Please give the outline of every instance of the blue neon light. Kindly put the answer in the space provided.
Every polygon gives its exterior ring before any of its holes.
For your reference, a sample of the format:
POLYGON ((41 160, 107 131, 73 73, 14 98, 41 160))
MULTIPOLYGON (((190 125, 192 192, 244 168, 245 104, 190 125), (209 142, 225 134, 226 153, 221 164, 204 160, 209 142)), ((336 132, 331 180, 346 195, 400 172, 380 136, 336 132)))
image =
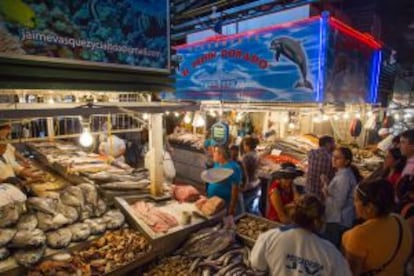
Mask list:
POLYGON ((372 103, 376 103, 378 99, 377 100, 378 94, 378 88, 380 72, 380 68, 382 59, 382 54, 381 50, 374 51, 372 64, 371 79, 371 85, 370 90, 369 101, 372 103))
POLYGON ((319 53, 319 62, 318 77, 318 81, 316 91, 316 102, 320 102, 323 101, 324 97, 324 89, 326 73, 326 67, 327 41, 327 35, 329 23, 328 21, 329 19, 329 13, 324 11, 321 15, 320 22, 320 39, 319 44, 320 42, 319 53))

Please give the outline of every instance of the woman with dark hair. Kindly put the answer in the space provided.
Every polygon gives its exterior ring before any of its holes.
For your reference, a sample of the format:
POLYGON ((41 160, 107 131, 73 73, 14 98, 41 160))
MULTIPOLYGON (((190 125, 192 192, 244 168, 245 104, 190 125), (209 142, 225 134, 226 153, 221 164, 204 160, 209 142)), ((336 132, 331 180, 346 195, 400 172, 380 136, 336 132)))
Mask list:
POLYGON ((252 250, 250 261, 253 268, 262 271, 268 271, 270 275, 340 275, 351 275, 349 267, 341 253, 329 242, 319 237, 318 232, 322 229, 324 222, 324 205, 315 195, 301 195, 293 204, 290 214, 292 225, 282 227, 270 230, 260 235, 257 240, 252 250))
POLYGON ((342 239, 342 244, 345 256, 349 263, 354 275, 372 275, 376 274, 387 275, 403 275, 404 265, 408 258, 410 253, 412 241, 411 233, 407 224, 399 215, 391 214, 394 207, 394 190, 391 184, 383 178, 369 182, 363 182, 357 186, 354 192, 354 203, 357 215, 361 219, 365 221, 363 224, 356 226, 345 233, 342 239))
POLYGON ((390 148, 387 153, 385 157, 383 168, 384 169, 383 173, 383 177, 387 179, 395 188, 397 184, 401 177, 401 175, 406 163, 406 159, 402 154, 399 148, 390 148))
POLYGON ((332 159, 332 166, 337 170, 334 177, 328 185, 325 179, 323 179, 325 186, 322 190, 325 199, 326 211, 326 227, 324 235, 326 238, 339 248, 341 240, 342 233, 346 230, 351 227, 355 219, 355 212, 353 204, 353 190, 361 178, 361 177, 357 169, 352 165, 353 157, 351 150, 345 147, 339 147, 333 152, 332 159))
POLYGON ((299 195, 297 191, 294 186, 294 179, 299 176, 303 175, 302 171, 297 169, 293 163, 287 162, 282 164, 281 163, 281 168, 275 174, 275 179, 272 183, 269 189, 269 198, 270 204, 268 212, 266 216, 269 220, 280 222, 284 224, 290 223, 290 219, 288 215, 288 210, 289 204, 293 202, 299 195))

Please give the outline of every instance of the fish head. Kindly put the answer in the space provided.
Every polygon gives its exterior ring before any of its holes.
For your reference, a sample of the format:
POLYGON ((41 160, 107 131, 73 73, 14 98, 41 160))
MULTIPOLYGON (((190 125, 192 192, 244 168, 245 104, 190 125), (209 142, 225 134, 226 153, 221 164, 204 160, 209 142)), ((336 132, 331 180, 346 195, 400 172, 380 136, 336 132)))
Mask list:
POLYGON ((271 41, 270 45, 270 49, 274 51, 280 51, 282 50, 282 46, 283 44, 281 40, 279 39, 275 39, 271 41))

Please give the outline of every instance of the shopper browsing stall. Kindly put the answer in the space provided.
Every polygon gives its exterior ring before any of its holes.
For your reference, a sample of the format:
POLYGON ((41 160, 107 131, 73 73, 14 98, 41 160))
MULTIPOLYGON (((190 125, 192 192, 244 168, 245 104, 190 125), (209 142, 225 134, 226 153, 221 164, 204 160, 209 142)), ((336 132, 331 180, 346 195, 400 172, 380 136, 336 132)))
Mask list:
POLYGON ((352 166, 353 156, 351 150, 345 147, 339 147, 334 152, 332 158, 332 164, 336 171, 334 178, 328 183, 327 179, 322 178, 322 182, 324 182, 323 194, 325 199, 326 211, 326 223, 325 237, 339 248, 340 243, 343 232, 351 227, 356 217, 353 202, 353 190, 361 178, 356 168, 352 166))
POLYGON ((351 275, 349 267, 347 263, 339 251, 331 244, 327 241, 319 237, 318 232, 323 228, 324 207, 322 202, 315 195, 303 195, 293 204, 291 216, 292 225, 282 227, 267 231, 259 236, 252 250, 250 261, 253 268, 262 271, 268 271, 270 275, 333 275, 337 276, 344 275, 351 275))
POLYGON ((282 164, 280 170, 276 172, 275 176, 276 180, 271 184, 269 191, 270 204, 268 213, 266 217, 271 220, 286 224, 291 222, 288 214, 288 207, 299 195, 296 190, 293 183, 295 178, 299 176, 303 175, 303 172, 297 169, 295 165, 292 163, 287 162, 282 164))
POLYGON ((391 214, 394 206, 394 190, 391 184, 387 181, 383 179, 372 181, 364 182, 358 185, 354 192, 354 203, 357 216, 365 221, 363 224, 356 226, 345 233, 342 239, 342 246, 346 257, 350 265, 354 275, 404 275, 404 265, 410 254, 412 243, 412 236, 408 225, 399 215, 391 214))
POLYGON ((234 215, 237 207, 239 188, 241 181, 241 170, 238 164, 234 161, 230 160, 230 154, 229 150, 225 147, 221 146, 215 146, 213 150, 213 155, 214 165, 213 169, 229 169, 233 171, 231 175, 225 179, 219 182, 212 182, 208 181, 207 195, 210 199, 210 197, 217 196, 223 199, 226 203, 228 209, 228 213, 234 215))
POLYGON ((334 172, 332 166, 332 153, 335 148, 335 142, 333 137, 328 136, 324 136, 319 139, 319 148, 315 150, 310 151, 308 157, 308 168, 306 180, 306 188, 307 192, 314 194, 320 197, 322 196, 322 184, 320 179, 321 175, 325 175, 329 181, 333 178, 334 172))

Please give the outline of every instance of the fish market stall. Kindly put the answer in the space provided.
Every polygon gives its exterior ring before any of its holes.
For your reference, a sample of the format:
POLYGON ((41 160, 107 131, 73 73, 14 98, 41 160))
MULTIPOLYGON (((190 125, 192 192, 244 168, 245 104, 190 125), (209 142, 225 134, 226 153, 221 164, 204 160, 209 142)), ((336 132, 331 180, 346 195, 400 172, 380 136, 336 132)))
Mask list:
POLYGON ((199 208, 197 202, 180 202, 174 199, 169 198, 159 199, 151 197, 139 196, 127 196, 123 197, 116 197, 115 200, 119 209, 123 211, 130 225, 141 231, 146 237, 155 243, 160 244, 176 243, 181 241, 190 233, 196 230, 218 222, 225 214, 224 203, 212 212, 206 213, 203 208, 199 208))

